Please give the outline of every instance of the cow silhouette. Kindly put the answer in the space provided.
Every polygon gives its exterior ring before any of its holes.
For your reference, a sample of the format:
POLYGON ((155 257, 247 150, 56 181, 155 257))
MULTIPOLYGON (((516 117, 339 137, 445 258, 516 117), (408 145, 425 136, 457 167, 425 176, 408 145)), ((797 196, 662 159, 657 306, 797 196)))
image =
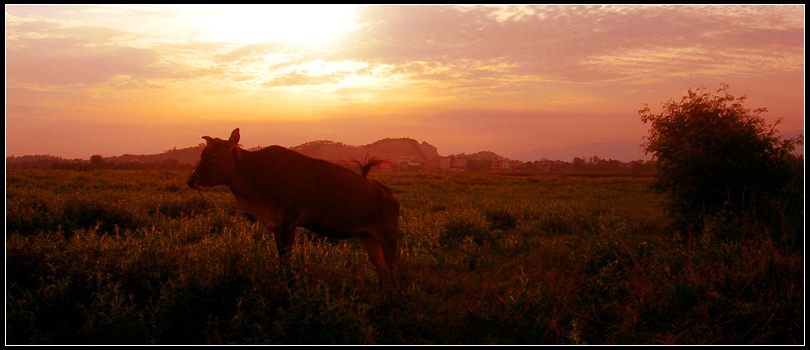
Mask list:
POLYGON ((379 163, 379 159, 366 159, 366 163, 361 163, 362 175, 349 169, 324 160, 309 157, 281 146, 271 146, 255 151, 243 150, 239 144, 239 127, 232 131, 228 140, 203 136, 207 143, 202 152, 200 161, 187 180, 188 186, 194 189, 222 185, 229 188, 241 209, 257 218, 273 234, 282 266, 287 265, 287 254, 294 244, 296 227, 303 227, 318 234, 332 238, 358 238, 378 272, 380 287, 399 292, 401 280, 397 255, 397 238, 399 215, 399 204, 389 188, 377 181, 364 177, 373 166, 379 163))

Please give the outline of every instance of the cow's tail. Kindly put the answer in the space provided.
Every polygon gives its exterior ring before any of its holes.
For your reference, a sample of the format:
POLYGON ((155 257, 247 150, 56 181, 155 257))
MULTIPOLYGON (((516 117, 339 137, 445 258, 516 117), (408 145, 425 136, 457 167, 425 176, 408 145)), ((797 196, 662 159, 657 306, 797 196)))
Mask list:
POLYGON ((363 177, 367 177, 368 174, 373 168, 378 167, 383 164, 390 164, 389 160, 383 158, 371 157, 372 158, 366 157, 365 161, 358 160, 356 159, 352 161, 358 166, 363 177))

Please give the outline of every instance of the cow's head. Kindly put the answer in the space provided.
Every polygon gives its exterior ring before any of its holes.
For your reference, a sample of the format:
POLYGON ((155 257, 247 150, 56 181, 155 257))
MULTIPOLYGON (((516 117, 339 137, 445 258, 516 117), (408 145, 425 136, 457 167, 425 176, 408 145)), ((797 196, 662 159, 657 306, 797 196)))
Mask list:
POLYGON ((238 143, 240 138, 238 127, 232 131, 230 138, 227 140, 205 136, 201 137, 206 140, 207 146, 202 150, 201 159, 197 166, 190 175, 187 181, 188 186, 194 189, 225 184, 231 179, 236 165, 236 160, 240 155, 240 151, 238 143))

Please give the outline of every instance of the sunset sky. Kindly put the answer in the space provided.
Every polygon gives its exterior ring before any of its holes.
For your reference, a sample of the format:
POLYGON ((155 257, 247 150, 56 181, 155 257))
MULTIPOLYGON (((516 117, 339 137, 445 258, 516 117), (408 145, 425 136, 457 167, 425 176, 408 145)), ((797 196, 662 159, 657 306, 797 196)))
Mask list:
POLYGON ((290 147, 314 140, 329 140, 360 146, 385 138, 408 137, 437 146, 440 155, 493 151, 504 156, 541 147, 556 148, 598 142, 623 141, 641 144, 650 126, 642 123, 637 112, 647 104, 658 114, 664 101, 680 99, 689 88, 705 87, 714 92, 725 82, 734 96, 747 96, 746 108, 768 107, 767 121, 783 120, 777 128, 784 133, 804 133, 804 5, 748 6, 473 6, 225 5, 5 5, 6 91, 6 156, 47 154, 87 160, 91 155, 151 154, 198 145, 203 135, 225 138, 239 126, 244 147, 278 145, 290 147))

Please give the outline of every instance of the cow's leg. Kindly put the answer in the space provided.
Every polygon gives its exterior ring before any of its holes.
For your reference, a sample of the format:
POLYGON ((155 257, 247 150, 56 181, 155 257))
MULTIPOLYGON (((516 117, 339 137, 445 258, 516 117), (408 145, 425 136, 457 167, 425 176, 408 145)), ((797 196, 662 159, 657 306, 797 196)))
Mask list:
POLYGON ((376 235, 376 241, 379 246, 383 256, 387 270, 387 275, 390 279, 391 287, 392 285, 394 291, 400 291, 401 277, 399 268, 398 259, 397 243, 396 239, 397 229, 395 224, 393 225, 389 225, 379 230, 376 235))
POLYGON ((273 232, 274 237, 276 242, 280 261, 283 265, 289 264, 289 253, 292 249, 295 243, 295 225, 283 224, 276 228, 273 232))
MULTIPOLYGON (((399 268, 396 239, 392 239, 382 238, 380 244, 386 261, 386 265, 389 271, 389 275, 394 291, 400 291, 401 283, 401 276, 399 268)), ((396 235, 396 230, 394 230, 393 235, 396 235)))
POLYGON ((377 269, 380 287, 384 289, 389 279, 389 272, 383 250, 376 238, 372 235, 369 234, 358 237, 360 241, 367 252, 371 261, 377 269))
POLYGON ((279 256, 279 261, 282 266, 287 265, 289 260, 288 252, 295 243, 295 227, 290 225, 278 224, 279 219, 267 216, 262 216, 260 220, 266 229, 272 233, 277 248, 277 252, 279 256))

